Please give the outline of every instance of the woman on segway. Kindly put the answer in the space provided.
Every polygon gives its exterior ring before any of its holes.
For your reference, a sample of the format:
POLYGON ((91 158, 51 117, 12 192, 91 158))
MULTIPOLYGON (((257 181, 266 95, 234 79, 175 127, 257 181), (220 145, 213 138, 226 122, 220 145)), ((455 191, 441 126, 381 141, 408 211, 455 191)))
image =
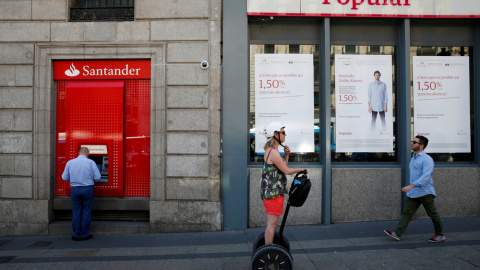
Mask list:
POLYGON ((264 134, 267 139, 267 141, 264 147, 265 153, 265 157, 262 174, 261 191, 261 196, 267 215, 267 226, 265 232, 265 245, 272 244, 280 216, 283 212, 284 199, 284 195, 288 194, 287 187, 287 181, 286 174, 289 175, 305 171, 307 170, 303 168, 289 168, 288 165, 290 150, 288 146, 282 144, 285 140, 286 135, 285 130, 285 126, 280 122, 270 122, 264 128, 264 134), (285 158, 283 158, 278 150, 279 145, 284 146, 285 158))

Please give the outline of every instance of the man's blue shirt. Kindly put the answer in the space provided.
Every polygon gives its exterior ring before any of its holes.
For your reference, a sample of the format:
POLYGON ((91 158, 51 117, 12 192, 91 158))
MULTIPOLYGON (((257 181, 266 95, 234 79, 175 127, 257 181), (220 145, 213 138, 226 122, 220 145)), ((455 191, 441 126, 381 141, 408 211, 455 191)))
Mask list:
POLYGON ((379 83, 376 83, 376 81, 369 83, 368 90, 368 102, 370 102, 370 104, 372 111, 380 112, 384 111, 385 107, 385 106, 388 102, 387 87, 385 83, 380 81, 379 83))
POLYGON ((101 175, 94 161, 88 158, 84 155, 79 155, 78 157, 67 162, 65 169, 62 175, 62 179, 66 181, 70 182, 70 186, 91 186, 101 178, 101 175))
POLYGON ((410 184, 417 186, 410 191, 405 194, 411 198, 418 198, 430 194, 434 195, 436 198, 436 195, 433 184, 433 180, 432 176, 434 165, 434 160, 428 155, 423 151, 417 154, 414 153, 411 160, 409 165, 410 173, 410 184))

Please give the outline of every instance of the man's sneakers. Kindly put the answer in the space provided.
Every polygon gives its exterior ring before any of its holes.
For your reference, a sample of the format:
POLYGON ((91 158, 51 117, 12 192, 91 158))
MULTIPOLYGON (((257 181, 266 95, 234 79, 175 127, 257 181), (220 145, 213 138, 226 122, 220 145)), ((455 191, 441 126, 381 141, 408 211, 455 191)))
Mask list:
POLYGON ((400 241, 400 237, 396 235, 395 230, 389 230, 391 231, 384 230, 385 233, 389 236, 398 241, 400 241))
MULTIPOLYGON (((428 240, 428 241, 432 243, 436 243, 441 242, 446 240, 445 236, 443 236, 435 234, 433 237, 428 240)), ((389 230, 391 231, 385 230, 384 231, 385 233, 392 238, 398 241, 400 241, 400 238, 397 234, 396 236, 395 230, 389 230)))
POLYGON ((432 243, 436 243, 441 242, 446 240, 447 239, 443 236, 442 236, 435 234, 433 237, 428 240, 428 241, 432 243))

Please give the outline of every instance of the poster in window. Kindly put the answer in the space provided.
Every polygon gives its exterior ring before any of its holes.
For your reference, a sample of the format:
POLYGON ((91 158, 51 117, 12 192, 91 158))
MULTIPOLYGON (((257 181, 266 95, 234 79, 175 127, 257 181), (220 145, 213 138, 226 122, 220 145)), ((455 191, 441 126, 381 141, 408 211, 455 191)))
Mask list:
POLYGON ((375 152, 393 152, 393 140, 392 95, 392 55, 335 55, 335 109, 336 123, 335 128, 336 152, 350 152, 354 153, 375 152))
POLYGON ((469 56, 413 56, 413 79, 414 119, 414 136, 419 135, 423 135, 429 139, 429 143, 426 150, 430 153, 446 153, 450 152, 465 153, 471 153, 470 112, 470 93, 469 60, 469 56))
MULTIPOLYGON (((292 153, 307 152, 314 152, 314 75, 313 54, 255 54, 255 152, 263 154, 266 141, 263 131, 264 126, 268 123, 277 121, 281 122, 285 125, 286 139, 284 145, 288 145, 292 153)), ((279 147, 279 151, 283 151, 283 147, 279 147)))

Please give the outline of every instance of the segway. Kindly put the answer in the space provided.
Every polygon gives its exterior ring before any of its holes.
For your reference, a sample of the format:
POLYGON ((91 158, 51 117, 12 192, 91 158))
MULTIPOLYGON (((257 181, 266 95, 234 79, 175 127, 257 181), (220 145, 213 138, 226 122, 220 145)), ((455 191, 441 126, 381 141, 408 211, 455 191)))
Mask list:
POLYGON ((292 268, 293 259, 290 253, 290 245, 288 239, 283 234, 283 232, 288 215, 290 206, 299 207, 303 205, 308 196, 312 184, 306 175, 306 171, 304 171, 296 174, 292 183, 289 193, 289 197, 279 232, 275 232, 273 244, 269 245, 265 245, 265 240, 264 233, 259 234, 253 244, 252 265, 252 270, 291 270, 292 268))

